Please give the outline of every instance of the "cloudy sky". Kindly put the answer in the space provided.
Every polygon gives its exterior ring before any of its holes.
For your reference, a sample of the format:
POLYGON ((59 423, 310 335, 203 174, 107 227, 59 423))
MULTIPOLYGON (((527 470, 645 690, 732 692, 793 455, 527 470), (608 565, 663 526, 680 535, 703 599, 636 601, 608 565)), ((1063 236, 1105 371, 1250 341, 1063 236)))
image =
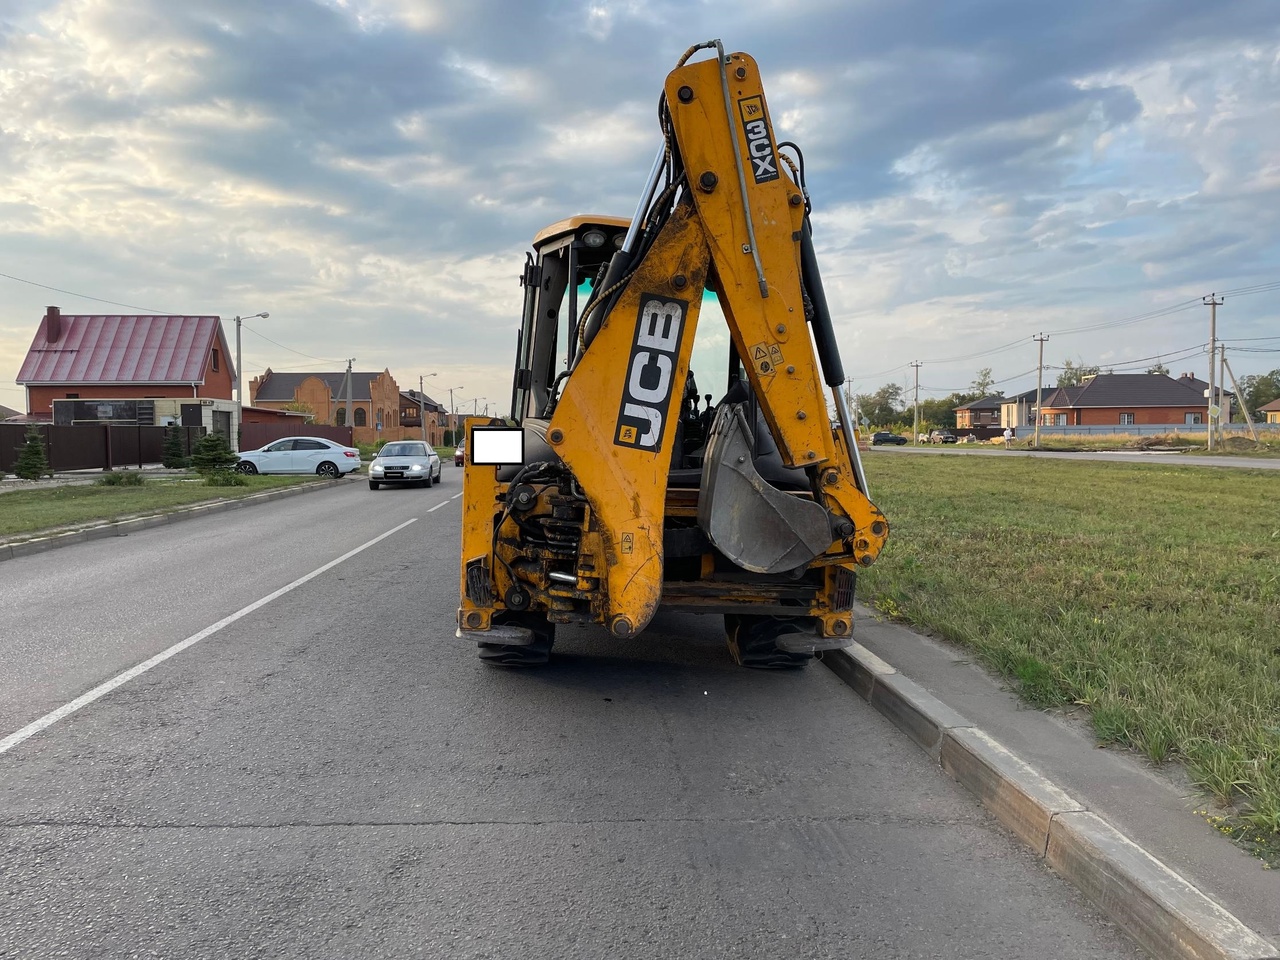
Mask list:
POLYGON ((245 323, 243 371, 339 369, 352 356, 359 370, 389 369, 406 389, 428 374, 427 391, 446 401, 506 404, 521 298, 517 278, 530 237, 542 226, 578 211, 631 215, 659 138, 655 107, 665 76, 689 44, 717 37, 760 62, 778 138, 797 141, 805 153, 816 239, 847 372, 859 393, 911 379, 918 360, 922 397, 966 388, 986 366, 1007 394, 1035 385, 1036 333, 1047 333, 1046 363, 1079 362, 1138 372, 1156 361, 1206 377, 1209 312, 1200 297, 1226 292, 1217 327, 1238 376, 1280 368, 1280 4, 1272 0, 934 0, 209 0, 0 0, 0 403, 25 410, 24 392, 13 381, 47 303, 71 313, 271 314, 245 323))

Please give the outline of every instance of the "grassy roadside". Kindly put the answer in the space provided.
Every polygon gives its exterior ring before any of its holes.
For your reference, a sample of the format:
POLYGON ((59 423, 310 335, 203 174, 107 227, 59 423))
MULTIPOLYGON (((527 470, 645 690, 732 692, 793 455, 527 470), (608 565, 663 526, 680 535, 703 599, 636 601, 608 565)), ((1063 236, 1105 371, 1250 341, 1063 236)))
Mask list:
MULTIPOLYGON (((1269 459, 1280 458, 1280 435, 1273 430, 1259 430, 1259 440, 1256 444, 1247 434, 1232 434, 1215 443, 1214 451, 1209 452, 1204 434, 1176 434, 1139 436, 1115 435, 1041 435, 1039 449, 1049 451, 1073 452, 1080 451, 1110 451, 1168 449, 1191 455, 1236 456, 1269 459)), ((1034 445, 1030 428, 1023 428, 1022 433, 1011 445, 1014 449, 1033 449, 1034 445)), ((989 445, 1003 446, 1002 440, 989 445)))
POLYGON ((185 506, 218 499, 238 499, 268 490, 313 481, 315 477, 265 476, 245 477, 248 482, 246 486, 212 487, 195 478, 148 478, 144 485, 111 487, 88 485, 9 491, 0 496, 0 537, 10 537, 93 522, 108 522, 132 516, 167 512, 185 506))
POLYGON ((891 539, 878 564, 859 575, 859 595, 868 603, 893 618, 922 627, 972 650, 1036 706, 1085 705, 1100 743, 1133 747, 1157 763, 1182 762, 1194 780, 1231 809, 1214 824, 1273 864, 1280 865, 1280 612, 1280 514, 1276 509, 1277 477, 1269 472, 1017 458, 884 456, 876 458, 870 477, 876 501, 891 521, 891 539))

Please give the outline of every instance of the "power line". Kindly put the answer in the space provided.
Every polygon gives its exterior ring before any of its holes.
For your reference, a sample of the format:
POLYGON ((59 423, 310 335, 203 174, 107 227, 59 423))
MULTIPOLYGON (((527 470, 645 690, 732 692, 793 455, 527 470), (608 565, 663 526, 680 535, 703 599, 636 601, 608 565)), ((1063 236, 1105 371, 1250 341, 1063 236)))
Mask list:
POLYGON ((177 316, 176 312, 152 309, 91 296, 74 292, 3 273, 0 273, 0 277, 79 298, 123 307, 148 313, 171 316, 177 316))
POLYGON ((259 333, 246 324, 242 327, 277 347, 318 362, 329 364, 340 364, 345 362, 315 357, 293 349, 283 345, 259 333))

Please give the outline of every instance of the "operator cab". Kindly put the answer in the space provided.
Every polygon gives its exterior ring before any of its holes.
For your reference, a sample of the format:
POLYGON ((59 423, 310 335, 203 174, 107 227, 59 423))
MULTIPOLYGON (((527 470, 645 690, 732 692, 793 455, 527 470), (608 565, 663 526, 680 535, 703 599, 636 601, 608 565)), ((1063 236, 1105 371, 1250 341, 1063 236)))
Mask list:
MULTIPOLYGON (((566 218, 543 229, 536 235, 521 280, 525 293, 512 400, 513 417, 526 427, 527 459, 555 457, 545 443, 545 432, 561 390, 582 349, 584 331, 579 329, 614 253, 621 248, 631 220, 595 214, 566 218)), ((670 484, 697 487, 704 447, 715 409, 723 403, 748 403, 748 418, 754 425, 754 463, 768 481, 782 489, 808 489, 808 480, 802 468, 786 468, 759 409, 743 365, 732 342, 711 279, 703 299, 672 449, 670 484), (703 370, 705 383, 724 383, 721 399, 700 392, 694 369, 703 370)))

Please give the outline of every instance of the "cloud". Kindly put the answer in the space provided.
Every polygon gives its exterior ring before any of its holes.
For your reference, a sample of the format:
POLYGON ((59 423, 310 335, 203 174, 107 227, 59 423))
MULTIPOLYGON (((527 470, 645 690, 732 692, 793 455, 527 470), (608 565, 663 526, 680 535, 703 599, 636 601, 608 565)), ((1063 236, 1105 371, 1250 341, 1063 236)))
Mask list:
MULTIPOLYGON (((431 0, 220 0, 25 0, 5 4, 0 48, 0 272, 90 296, 182 312, 272 312, 261 333, 309 357, 347 358, 411 381, 437 367, 465 372, 468 389, 496 400, 509 392, 511 354, 521 301, 517 278, 529 240, 539 227, 577 211, 630 215, 658 141, 657 105, 663 79, 689 44, 723 33, 726 48, 750 51, 762 65, 777 135, 802 145, 820 252, 851 376, 906 370, 911 359, 968 356, 1036 333, 1136 314, 1175 295, 1262 283, 1280 274, 1280 33, 1269 1, 1029 4, 1000 0, 946 4, 915 2, 686 3, 621 0, 444 3, 431 0)), ((13 377, 46 302, 76 313, 102 308, 93 301, 0 279, 0 377, 13 377)), ((1152 338, 1203 338, 1190 316, 1169 327, 1127 326, 1070 342, 1071 354, 1148 355, 1152 338)), ((1258 295, 1220 310, 1220 325, 1234 336, 1264 335, 1275 308, 1258 295)), ((937 379, 968 384, 975 368, 1005 362, 999 354, 945 366, 937 379)), ((253 360, 288 367, 308 360, 259 340, 253 360)), ((19 406, 22 392, 0 380, 0 402, 19 406)))

